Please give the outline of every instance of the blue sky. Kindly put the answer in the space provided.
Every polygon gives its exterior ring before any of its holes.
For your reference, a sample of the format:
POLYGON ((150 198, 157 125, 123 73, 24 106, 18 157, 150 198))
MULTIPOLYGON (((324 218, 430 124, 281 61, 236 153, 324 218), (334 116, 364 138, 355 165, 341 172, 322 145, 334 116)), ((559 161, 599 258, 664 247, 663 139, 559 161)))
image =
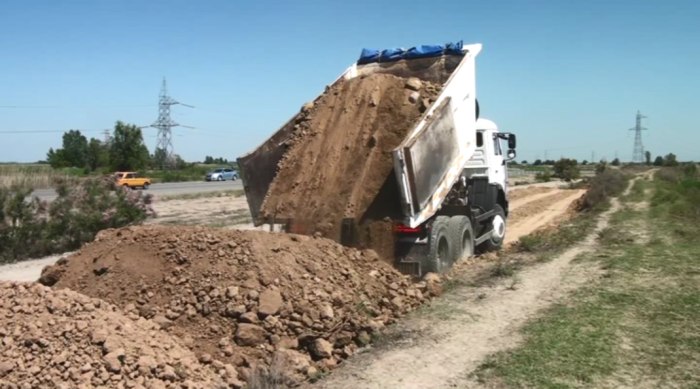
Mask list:
MULTIPOLYGON (((173 120, 199 129, 175 128, 174 149, 187 160, 201 160, 207 155, 232 159, 254 148, 357 59, 362 48, 406 47, 460 40, 485 45, 477 60, 477 88, 483 116, 495 120, 501 129, 519 134, 519 160, 565 156, 589 160, 593 149, 599 157, 631 159, 633 136, 630 132, 637 109, 647 115, 644 144, 654 155, 675 152, 682 159, 700 160, 699 109, 700 96, 700 1, 510 1, 488 2, 448 1, 263 1, 64 1, 4 0, 0 2, 0 106, 47 106, 43 108, 0 108, 0 131, 25 131, 111 128, 116 120, 147 126, 157 118, 157 101, 162 77, 166 76, 173 98, 199 108, 173 107, 173 120)), ((62 133, 39 134, 0 134, 0 161, 34 161, 43 158, 49 147, 60 147, 62 133)), ((155 147, 155 129, 144 130, 150 151, 155 147)), ((97 131, 85 135, 102 136, 97 131)))

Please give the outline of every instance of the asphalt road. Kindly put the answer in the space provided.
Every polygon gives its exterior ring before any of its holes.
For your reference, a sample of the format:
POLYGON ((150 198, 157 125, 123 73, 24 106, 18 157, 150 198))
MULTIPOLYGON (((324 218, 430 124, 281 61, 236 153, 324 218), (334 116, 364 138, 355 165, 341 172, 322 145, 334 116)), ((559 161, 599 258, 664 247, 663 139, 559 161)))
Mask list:
MULTIPOLYGON (((242 189, 242 181, 239 180, 235 181, 213 182, 204 181, 198 182, 164 183, 151 185, 148 190, 144 191, 157 197, 162 196, 168 196, 186 194, 210 192, 229 190, 242 189)), ((53 189, 41 189, 33 192, 32 195, 38 197, 43 200, 50 201, 58 197, 53 189)))

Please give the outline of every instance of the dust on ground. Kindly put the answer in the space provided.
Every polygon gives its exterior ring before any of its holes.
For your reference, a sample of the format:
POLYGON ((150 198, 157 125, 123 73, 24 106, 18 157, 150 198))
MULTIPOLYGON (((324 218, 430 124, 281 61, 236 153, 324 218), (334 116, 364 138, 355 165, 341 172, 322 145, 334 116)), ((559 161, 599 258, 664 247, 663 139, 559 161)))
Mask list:
POLYGON ((546 194, 542 197, 538 195, 533 196, 534 200, 527 202, 513 210, 509 216, 508 225, 508 230, 504 244, 507 244, 518 241, 521 237, 529 234, 541 228, 570 217, 569 210, 573 203, 579 199, 585 194, 586 190, 559 190, 546 194))
POLYGON ((164 201, 156 199, 152 205, 157 217, 146 220, 146 224, 178 225, 196 225, 220 228, 234 228, 239 225, 248 224, 252 222, 246 198, 242 196, 223 195, 216 197, 208 197, 170 200, 164 201))

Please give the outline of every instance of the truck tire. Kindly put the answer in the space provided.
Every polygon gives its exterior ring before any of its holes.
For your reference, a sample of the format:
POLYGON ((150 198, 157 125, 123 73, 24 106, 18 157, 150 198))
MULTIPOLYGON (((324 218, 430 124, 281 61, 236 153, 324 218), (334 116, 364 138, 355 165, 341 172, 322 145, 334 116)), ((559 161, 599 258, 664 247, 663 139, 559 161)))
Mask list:
POLYGON ((450 218, 446 216, 437 216, 430 229, 429 242, 429 250, 427 268, 428 271, 440 274, 446 272, 452 266, 454 255, 454 247, 453 238, 450 232, 449 224, 450 218))
POLYGON ((468 258, 474 255, 474 235, 471 220, 466 216, 460 215, 451 217, 449 223, 449 229, 451 233, 454 244, 453 263, 464 258, 468 258))
POLYGON ((148 190, 148 189, 150 185, 150 184, 146 182, 145 184, 144 182, 143 189, 144 190, 148 190))
POLYGON ((506 232, 506 219, 505 212, 500 205, 496 205, 494 209, 496 214, 489 223, 485 231, 490 231, 496 229, 492 237, 485 241, 480 245, 480 249, 484 252, 491 252, 500 250, 503 244, 506 232))

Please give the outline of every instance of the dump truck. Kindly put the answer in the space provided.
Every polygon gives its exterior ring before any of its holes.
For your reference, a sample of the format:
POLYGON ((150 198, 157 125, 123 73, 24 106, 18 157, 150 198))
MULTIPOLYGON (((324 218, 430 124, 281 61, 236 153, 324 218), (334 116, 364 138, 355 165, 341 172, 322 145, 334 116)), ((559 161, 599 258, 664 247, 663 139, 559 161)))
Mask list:
MULTIPOLYGON (((493 121, 479 117, 479 106, 476 97, 475 60, 482 48, 481 44, 460 45, 420 46, 409 49, 363 50, 361 58, 342 73, 333 83, 378 73, 385 73, 405 78, 413 77, 442 86, 439 95, 392 153, 394 170, 398 187, 396 202, 400 204, 402 216, 393 222, 395 242, 395 265, 402 272, 419 276, 429 272, 441 273, 449 269, 457 259, 473 255, 476 250, 490 251, 500 249, 505 237, 508 212, 507 161, 515 158, 516 138, 514 134, 501 132, 493 121)), ((269 222, 260 217, 261 206, 277 172, 277 166, 286 150, 285 144, 292 134, 297 114, 254 150, 238 159, 244 189, 254 223, 260 225, 269 222)))

